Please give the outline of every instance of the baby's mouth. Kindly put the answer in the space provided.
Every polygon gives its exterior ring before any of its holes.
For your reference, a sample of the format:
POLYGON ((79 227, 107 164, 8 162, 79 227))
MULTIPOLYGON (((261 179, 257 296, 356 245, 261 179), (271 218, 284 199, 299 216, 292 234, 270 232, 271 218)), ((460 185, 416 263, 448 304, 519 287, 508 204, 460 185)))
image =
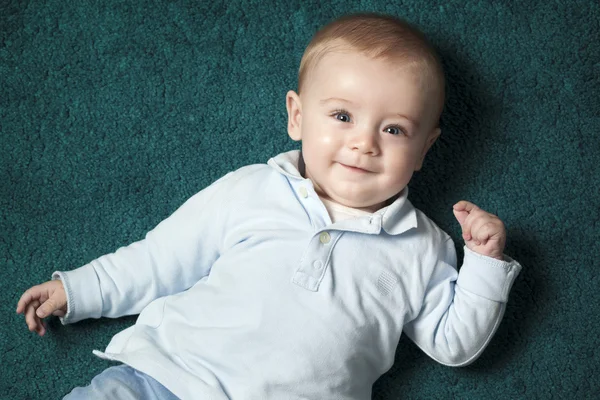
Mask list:
POLYGON ((343 168, 352 172, 361 173, 368 173, 373 172, 362 168, 350 165, 345 164, 340 162, 338 162, 343 168))

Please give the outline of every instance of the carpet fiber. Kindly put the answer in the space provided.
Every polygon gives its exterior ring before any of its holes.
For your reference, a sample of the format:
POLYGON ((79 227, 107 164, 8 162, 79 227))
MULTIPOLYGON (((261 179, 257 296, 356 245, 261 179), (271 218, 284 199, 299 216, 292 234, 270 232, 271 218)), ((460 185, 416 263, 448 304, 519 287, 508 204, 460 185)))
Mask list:
POLYGON ((423 28, 441 53, 448 77, 448 103, 441 122, 444 133, 411 183, 411 199, 461 245, 459 229, 450 208, 463 197, 500 216, 508 227, 507 253, 519 260, 525 268, 515 284, 502 326, 482 357, 470 367, 454 369, 436 364, 405 338, 398 344, 397 363, 373 388, 373 399, 430 398, 492 399, 497 398, 592 398, 600 396, 600 296, 599 259, 600 106, 600 6, 596 0, 512 1, 324 1, 275 0, 271 1, 116 1, 5 0, 0 3, 0 262, 3 278, 0 282, 0 397, 4 399, 60 398, 76 385, 83 385, 110 364, 91 355, 92 349, 103 349, 113 334, 135 322, 135 317, 86 321, 65 328, 53 318, 43 339, 28 332, 22 317, 15 314, 16 303, 24 289, 48 279, 55 269, 70 269, 140 238, 195 193, 233 168, 264 161, 277 153, 298 147, 286 135, 285 92, 296 87, 296 70, 304 47, 317 27, 350 11, 379 11, 401 16, 423 28))

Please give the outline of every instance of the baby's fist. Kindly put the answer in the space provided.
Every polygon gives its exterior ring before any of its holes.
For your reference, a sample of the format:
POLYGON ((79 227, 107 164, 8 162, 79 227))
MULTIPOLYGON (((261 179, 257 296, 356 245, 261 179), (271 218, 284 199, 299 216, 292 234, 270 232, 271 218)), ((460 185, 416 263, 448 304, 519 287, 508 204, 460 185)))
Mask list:
POLYGON ((506 239, 506 231, 503 223, 498 217, 483 210, 468 201, 461 201, 453 206, 453 211, 456 218, 461 226, 465 243, 470 250, 482 255, 502 260, 506 239))

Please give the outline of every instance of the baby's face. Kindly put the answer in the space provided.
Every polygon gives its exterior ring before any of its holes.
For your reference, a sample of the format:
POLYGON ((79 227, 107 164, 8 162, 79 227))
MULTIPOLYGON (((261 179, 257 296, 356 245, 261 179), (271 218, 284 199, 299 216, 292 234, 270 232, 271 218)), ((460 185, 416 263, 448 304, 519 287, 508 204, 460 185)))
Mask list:
POLYGON ((424 156, 439 134, 436 124, 432 123, 431 108, 426 105, 432 100, 428 85, 416 68, 407 66, 395 66, 387 60, 373 59, 356 52, 330 52, 317 63, 299 97, 295 92, 288 92, 287 102, 289 119, 288 130, 293 140, 302 140, 302 150, 306 168, 305 177, 311 179, 317 192, 321 195, 345 206, 373 211, 382 207, 387 200, 402 191, 408 183, 414 171, 420 169, 424 156))

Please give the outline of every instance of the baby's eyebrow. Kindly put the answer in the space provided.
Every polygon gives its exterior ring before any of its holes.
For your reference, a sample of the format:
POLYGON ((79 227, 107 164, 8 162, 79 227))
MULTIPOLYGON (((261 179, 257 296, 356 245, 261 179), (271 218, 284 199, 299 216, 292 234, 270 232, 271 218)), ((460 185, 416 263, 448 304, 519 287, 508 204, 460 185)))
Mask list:
POLYGON ((416 129, 418 129, 419 125, 418 121, 403 114, 399 113, 397 113, 398 116, 406 120, 416 129))
POLYGON ((320 102, 319 103, 323 105, 330 102, 342 102, 350 104, 354 104, 352 101, 341 98, 336 97, 333 97, 329 98, 320 100, 320 102))

